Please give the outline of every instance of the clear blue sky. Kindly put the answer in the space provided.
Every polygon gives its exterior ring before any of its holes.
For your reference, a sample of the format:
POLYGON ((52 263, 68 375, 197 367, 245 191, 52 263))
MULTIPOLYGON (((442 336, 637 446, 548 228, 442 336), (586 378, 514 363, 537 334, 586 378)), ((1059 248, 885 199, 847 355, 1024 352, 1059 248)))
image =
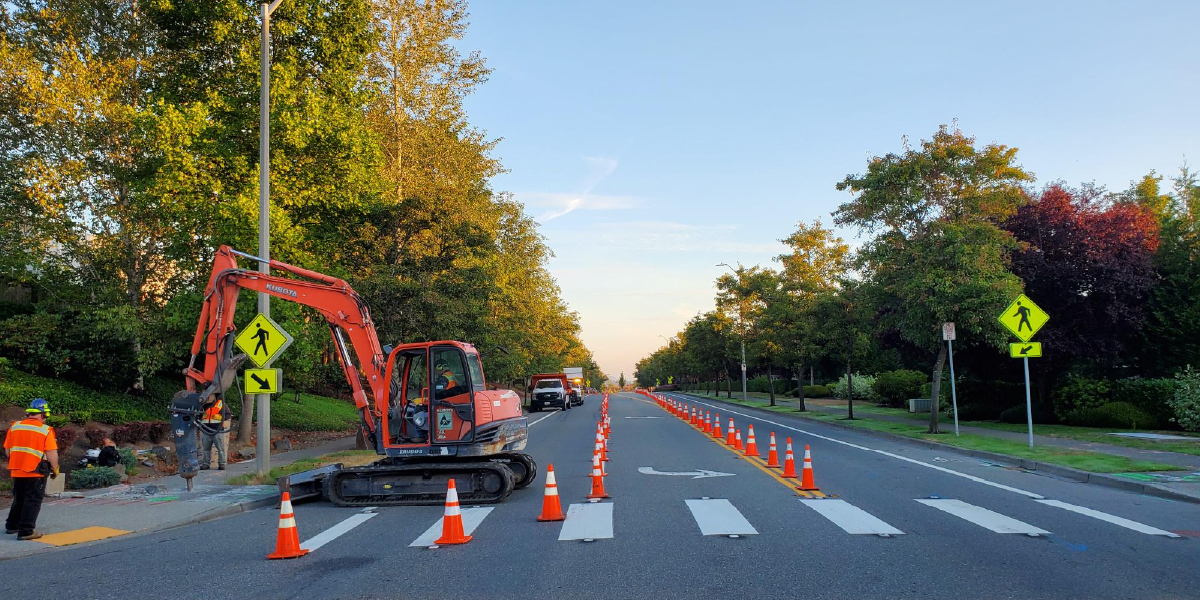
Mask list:
POLYGON ((471 121, 503 139, 496 152, 510 172, 495 179, 494 186, 523 200, 557 255, 550 266, 571 306, 582 317, 583 337, 608 375, 631 374, 636 360, 658 347, 698 311, 711 309, 718 262, 768 264, 798 220, 825 219, 847 196, 833 188, 847 174, 863 170, 868 155, 900 150, 903 135, 918 141, 953 119, 982 143, 995 141, 1020 148, 1019 161, 1043 183, 1094 181, 1117 191, 1152 169, 1172 177, 1186 156, 1200 167, 1200 2, 941 2, 868 3, 766 2, 531 2, 476 0, 464 49, 480 50, 494 70, 491 79, 467 104, 471 121))

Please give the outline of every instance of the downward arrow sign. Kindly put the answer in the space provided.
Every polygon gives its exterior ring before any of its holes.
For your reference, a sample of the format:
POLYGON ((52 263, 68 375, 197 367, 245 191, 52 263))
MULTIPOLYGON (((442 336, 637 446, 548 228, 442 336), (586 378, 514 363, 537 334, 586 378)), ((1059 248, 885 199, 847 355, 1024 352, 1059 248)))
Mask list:
POLYGON ((1019 353, 1023 355, 1028 353, 1032 348, 1032 346, 1023 346, 1019 353))
POLYGON ((267 390, 271 390, 272 386, 270 385, 269 381, 261 378, 256 374, 251 374, 251 378, 259 385, 260 389, 267 390))
POLYGON ((729 476, 734 476, 735 474, 702 469, 686 472, 660 472, 651 467, 639 467, 638 471, 643 474, 652 475, 677 476, 688 476, 694 479, 729 476))

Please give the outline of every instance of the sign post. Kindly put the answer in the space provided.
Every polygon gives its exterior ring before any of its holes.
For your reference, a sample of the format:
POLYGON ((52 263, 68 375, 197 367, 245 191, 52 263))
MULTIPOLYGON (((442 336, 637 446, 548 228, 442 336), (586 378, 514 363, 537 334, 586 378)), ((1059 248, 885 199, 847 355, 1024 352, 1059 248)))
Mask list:
POLYGON ((1026 405, 1028 436, 1028 446, 1034 448, 1029 365, 1029 357, 1041 357, 1041 344, 1028 342, 1045 324, 1050 316, 1025 295, 1021 294, 998 318, 1002 325, 1025 343, 1021 344, 1010 344, 1010 356, 1023 358, 1026 392, 1026 405))
MULTIPOLYGON (((255 370, 248 369, 245 374, 247 395, 257 395, 259 421, 256 463, 257 472, 263 474, 268 473, 270 469, 270 435, 269 406, 270 394, 278 392, 280 373, 276 370, 267 369, 272 362, 294 342, 294 338, 272 320, 266 312, 260 312, 235 339, 235 346, 247 354, 251 362, 259 368, 255 370), (271 390, 270 381, 270 374, 264 371, 274 371, 275 390, 271 390)), ((248 414, 241 418, 249 418, 248 414)))
POLYGON ((952 397, 952 405, 954 416, 955 435, 959 437, 959 418, 957 410, 956 385, 953 358, 953 350, 952 343, 956 338, 955 326, 953 322, 947 322, 943 324, 943 338, 948 344, 949 363, 951 379, 952 397))

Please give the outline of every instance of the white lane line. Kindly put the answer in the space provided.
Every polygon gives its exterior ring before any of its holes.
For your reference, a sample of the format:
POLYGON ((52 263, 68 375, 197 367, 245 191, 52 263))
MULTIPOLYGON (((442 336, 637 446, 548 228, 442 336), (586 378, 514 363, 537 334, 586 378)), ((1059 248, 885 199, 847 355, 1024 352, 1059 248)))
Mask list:
POLYGON ((1036 501, 1043 504, 1060 508, 1111 523, 1141 533, 1177 538, 1181 537, 1180 535, 1134 521, 1099 511, 1055 500, 1044 499, 1036 501))
POLYGON ((749 523, 735 506, 726 499, 686 499, 685 501, 701 531, 702 535, 753 535, 758 533, 754 527, 749 523))
POLYGON ((964 473, 882 450, 872 448, 817 434, 812 432, 765 419, 759 416, 734 411, 723 405, 719 406, 702 402, 696 403, 728 413, 745 417, 804 434, 816 438, 869 452, 875 453, 918 465, 963 478, 982 484, 1019 494, 1035 499, 1043 499, 1045 496, 1021 489, 1002 484, 964 473))
POLYGON ((801 502, 808 506, 850 534, 879 535, 900 535, 904 533, 865 511, 840 499, 822 499, 812 500, 801 499, 801 502))
POLYGON ((916 499, 916 502, 932 507, 970 522, 997 533, 1016 533, 1030 535, 1045 535, 1051 532, 987 509, 955 499, 916 499))
MULTIPOLYGON (((460 509, 463 522, 464 533, 469 536, 475 529, 495 507, 474 507, 460 509)), ((443 519, 439 518, 431 527, 409 545, 409 547, 427 547, 435 545, 435 541, 442 535, 443 519)))
POLYGON ((377 513, 358 513, 348 518, 302 543, 301 548, 307 550, 314 551, 318 549, 377 515, 377 513))
POLYGON ((531 427, 550 417, 554 416, 560 412, 554 412, 546 415, 530 423, 528 423, 527 427, 531 427))
POLYGON ((614 538, 612 521, 613 503, 588 503, 586 504, 571 504, 568 509, 566 518, 560 531, 559 541, 614 538))

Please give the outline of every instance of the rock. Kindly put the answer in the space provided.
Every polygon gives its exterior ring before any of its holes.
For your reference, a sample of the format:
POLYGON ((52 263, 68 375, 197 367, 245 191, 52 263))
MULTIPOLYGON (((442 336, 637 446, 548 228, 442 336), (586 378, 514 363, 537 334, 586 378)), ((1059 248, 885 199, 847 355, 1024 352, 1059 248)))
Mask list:
POLYGON ((292 450, 292 444, 290 439, 286 438, 282 438, 274 442, 273 447, 274 451, 279 452, 286 452, 292 450))
POLYGON ((126 468, 123 463, 119 463, 113 467, 115 471, 119 473, 122 477, 126 476, 126 468))
POLYGON ((160 445, 156 445, 150 451, 160 460, 165 462, 169 462, 172 452, 169 448, 160 445))
POLYGON ((147 467, 150 468, 155 468, 155 464, 151 461, 147 460, 141 462, 142 465, 147 467))
POLYGON ((252 446, 243 446, 242 448, 238 449, 238 453, 245 458, 256 458, 256 447, 252 446))

